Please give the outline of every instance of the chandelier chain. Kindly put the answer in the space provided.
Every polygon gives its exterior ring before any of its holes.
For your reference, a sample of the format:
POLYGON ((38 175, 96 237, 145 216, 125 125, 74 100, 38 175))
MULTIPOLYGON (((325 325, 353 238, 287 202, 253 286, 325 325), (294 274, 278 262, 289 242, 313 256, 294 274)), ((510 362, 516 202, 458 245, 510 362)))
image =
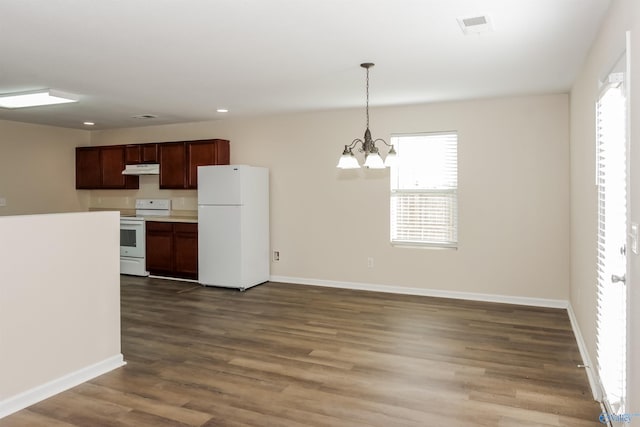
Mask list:
POLYGON ((369 69, 367 66, 366 71, 366 128, 369 129, 369 69))

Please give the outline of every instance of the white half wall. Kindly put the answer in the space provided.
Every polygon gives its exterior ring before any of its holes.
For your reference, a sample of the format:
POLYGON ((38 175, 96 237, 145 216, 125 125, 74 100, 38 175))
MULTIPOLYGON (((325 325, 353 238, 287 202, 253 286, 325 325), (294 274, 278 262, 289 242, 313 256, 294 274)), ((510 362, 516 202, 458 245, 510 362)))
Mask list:
POLYGON ((118 212, 95 212, 0 217, 0 379, 0 418, 35 402, 123 364, 120 341, 119 216, 118 212))

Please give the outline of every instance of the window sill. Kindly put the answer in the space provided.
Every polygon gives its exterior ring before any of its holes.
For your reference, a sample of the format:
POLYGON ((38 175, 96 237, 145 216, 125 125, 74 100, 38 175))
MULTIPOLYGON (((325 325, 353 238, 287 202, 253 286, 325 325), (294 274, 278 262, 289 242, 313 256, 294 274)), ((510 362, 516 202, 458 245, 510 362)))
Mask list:
POLYGON ((427 244, 415 243, 391 242, 390 241, 392 247, 415 249, 421 249, 444 250, 458 250, 458 246, 456 245, 427 244))

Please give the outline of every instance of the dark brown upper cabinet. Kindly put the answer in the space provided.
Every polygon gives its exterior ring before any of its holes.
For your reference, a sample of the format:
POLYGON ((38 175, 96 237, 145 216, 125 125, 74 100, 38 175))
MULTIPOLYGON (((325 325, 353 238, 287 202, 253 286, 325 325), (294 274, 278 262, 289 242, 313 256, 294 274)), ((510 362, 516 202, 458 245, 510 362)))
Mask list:
POLYGON ((154 163, 158 163, 158 143, 151 143, 145 144, 126 145, 126 164, 135 164, 154 163))
POLYGON ((164 189, 182 189, 186 188, 185 184, 186 180, 186 155, 185 142, 160 143, 158 149, 160 168, 159 188, 164 189))
POLYGON ((228 165, 230 161, 229 141, 217 139, 215 140, 193 141, 186 143, 188 165, 186 186, 190 189, 197 189, 197 170, 198 166, 215 165, 228 165))
POLYGON ((90 189, 101 188, 101 184, 102 180, 101 176, 100 157, 100 147, 78 147, 76 150, 76 189, 90 189))
POLYGON ((76 147, 76 189, 135 189, 139 188, 139 180, 137 176, 122 175, 122 172, 125 167, 125 146, 103 146, 99 147, 76 147))
POLYGON ((228 165, 230 161, 230 149, 228 140, 216 139, 205 140, 108 146, 90 147, 77 147, 76 152, 76 189, 139 189, 139 177, 134 175, 121 175, 126 164, 160 163, 159 188, 164 189, 197 189, 197 166, 214 165, 228 165))
POLYGON ((203 140, 189 141, 178 143, 167 143, 159 144, 160 170, 160 188, 165 189, 197 189, 197 167, 208 165, 220 165, 229 164, 230 160, 229 140, 213 139, 211 140, 203 140))

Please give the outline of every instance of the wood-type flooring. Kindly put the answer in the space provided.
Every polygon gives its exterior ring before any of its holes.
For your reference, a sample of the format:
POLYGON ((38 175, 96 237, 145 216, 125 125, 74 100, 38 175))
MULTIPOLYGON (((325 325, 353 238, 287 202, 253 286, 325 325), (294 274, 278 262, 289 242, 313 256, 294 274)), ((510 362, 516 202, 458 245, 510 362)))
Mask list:
POLYGON ((192 283, 121 276, 122 349, 127 365, 0 420, 1 427, 198 426, 435 426, 520 426, 599 426, 600 407, 591 394, 575 341, 566 310, 347 290, 268 282, 245 291, 200 287, 192 283))

